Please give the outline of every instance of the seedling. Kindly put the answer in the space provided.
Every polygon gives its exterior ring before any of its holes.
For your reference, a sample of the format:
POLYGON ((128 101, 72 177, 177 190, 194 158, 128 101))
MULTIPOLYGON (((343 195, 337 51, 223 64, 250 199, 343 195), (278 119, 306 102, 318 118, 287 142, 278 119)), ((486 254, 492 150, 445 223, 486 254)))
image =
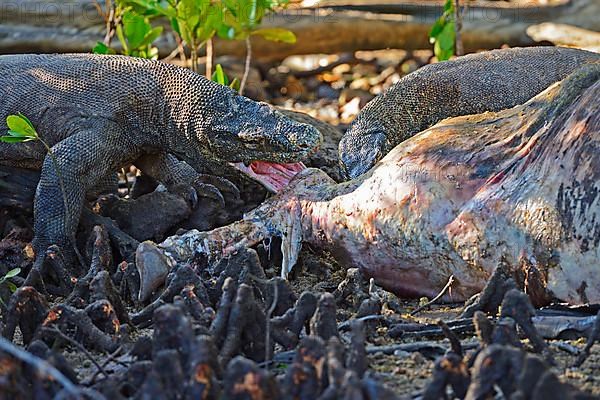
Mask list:
POLYGON ((439 61, 444 61, 450 59, 454 54, 458 55, 462 55, 462 43, 460 39, 460 31, 461 27, 459 1, 455 0, 446 0, 444 6, 444 13, 436 21, 430 31, 429 35, 430 43, 434 44, 434 53, 439 61))
MULTIPOLYGON (((69 210, 64 183, 63 177, 57 161, 56 157, 48 143, 40 137, 31 121, 26 116, 20 113, 7 116, 6 123, 9 129, 6 136, 0 136, 0 141, 7 143, 23 143, 31 141, 39 141, 45 148, 53 164, 53 166, 57 175, 63 199, 65 212, 64 217, 67 218, 67 214, 69 210)), ((73 248, 80 262, 84 265, 83 259, 75 244, 75 242, 72 237, 73 248)))
MULTIPOLYGON (((16 276, 21 272, 21 268, 17 267, 9 271, 2 277, 0 277, 0 285, 2 285, 6 284, 10 291, 13 293, 17 290, 17 286, 12 282, 7 280, 16 276)), ((2 301, 1 298, 0 301, 2 301)))
POLYGON ((236 78, 230 81, 228 77, 222 67, 220 63, 215 66, 215 71, 212 75, 211 79, 215 82, 225 86, 227 86, 239 92, 240 88, 240 81, 236 78))
MULTIPOLYGON (((14 268, 6 273, 3 277, 0 277, 0 286, 2 285, 6 285, 10 291, 12 293, 16 292, 17 288, 17 286, 12 282, 9 279, 16 276, 21 272, 21 268, 14 268)), ((5 306, 6 306, 5 302, 1 297, 0 299, 0 303, 5 306)))

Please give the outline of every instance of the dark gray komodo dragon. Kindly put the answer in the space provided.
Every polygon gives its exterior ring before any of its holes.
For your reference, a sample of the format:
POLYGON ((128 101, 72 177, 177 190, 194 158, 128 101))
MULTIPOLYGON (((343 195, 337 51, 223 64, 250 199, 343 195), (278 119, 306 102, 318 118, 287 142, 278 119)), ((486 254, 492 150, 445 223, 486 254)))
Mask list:
POLYGON ((401 79, 389 89, 371 101, 364 107, 343 136, 338 148, 342 172, 347 178, 355 178, 367 172, 395 146, 419 132, 446 118, 506 109, 522 104, 554 83, 563 79, 584 64, 600 61, 600 54, 574 49, 555 47, 534 47, 496 50, 463 56, 451 61, 427 65, 401 79))
MULTIPOLYGON (((267 104, 253 101, 186 69, 160 62, 117 56, 74 55, 12 55, 0 57, 0 132, 6 132, 5 118, 10 114, 23 113, 29 118, 42 138, 52 147, 64 185, 68 206, 65 210, 60 184, 60 178, 44 147, 38 141, 19 144, 0 143, 0 164, 17 167, 42 169, 34 201, 34 250, 39 258, 52 243, 68 252, 78 224, 86 193, 123 166, 132 163, 163 184, 170 190, 178 191, 183 185, 188 187, 203 173, 219 174, 232 163, 266 161, 274 163, 291 163, 301 160, 314 151, 321 141, 320 133, 312 126, 291 120, 267 104)), ((200 183, 193 186, 200 196, 221 197, 214 185, 200 183)))

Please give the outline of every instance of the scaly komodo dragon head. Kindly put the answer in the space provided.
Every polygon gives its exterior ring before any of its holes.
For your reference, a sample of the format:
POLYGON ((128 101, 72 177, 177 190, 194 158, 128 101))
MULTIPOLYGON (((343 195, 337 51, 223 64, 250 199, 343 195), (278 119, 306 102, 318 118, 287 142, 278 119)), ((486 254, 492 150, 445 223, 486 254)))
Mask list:
POLYGON ((273 107, 265 103, 254 101, 238 94, 231 90, 227 90, 227 95, 220 97, 220 104, 211 104, 210 123, 204 126, 202 134, 207 138, 211 152, 220 159, 228 162, 238 169, 261 183, 268 189, 275 192, 285 186, 294 175, 305 167, 299 161, 306 158, 316 150, 322 141, 321 133, 314 126, 292 120, 273 107))

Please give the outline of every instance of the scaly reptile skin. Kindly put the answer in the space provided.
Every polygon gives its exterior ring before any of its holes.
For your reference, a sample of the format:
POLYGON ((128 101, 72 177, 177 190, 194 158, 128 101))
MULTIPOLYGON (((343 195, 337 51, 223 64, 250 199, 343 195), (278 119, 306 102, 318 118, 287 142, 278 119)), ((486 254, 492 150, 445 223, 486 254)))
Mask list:
MULTIPOLYGON (((34 207, 34 249, 38 257, 52 243, 69 252, 83 205, 85 193, 124 165, 133 162, 170 189, 181 183, 190 183, 189 166, 201 173, 217 174, 230 167, 227 162, 249 162, 260 160, 278 163, 289 163, 304 159, 321 141, 320 133, 312 126, 292 121, 266 104, 253 101, 186 69, 160 62, 117 56, 74 55, 13 55, 0 57, 0 132, 6 132, 5 118, 10 114, 23 113, 31 120, 43 140, 51 146, 58 163, 68 201, 68 210, 65 209, 57 171, 40 142, 17 144, 0 143, 0 164, 28 168, 42 168, 41 178, 37 188, 34 207)), ((202 185, 208 191, 217 191, 212 185, 202 185)))
POLYGON ((339 144, 339 156, 343 172, 347 178, 355 178, 367 172, 396 145, 445 118, 505 109, 524 103, 554 83, 563 79, 583 64, 600 61, 600 54, 575 49, 552 47, 534 47, 496 50, 468 55, 454 60, 428 65, 404 77, 389 89, 367 104, 350 126, 339 144))

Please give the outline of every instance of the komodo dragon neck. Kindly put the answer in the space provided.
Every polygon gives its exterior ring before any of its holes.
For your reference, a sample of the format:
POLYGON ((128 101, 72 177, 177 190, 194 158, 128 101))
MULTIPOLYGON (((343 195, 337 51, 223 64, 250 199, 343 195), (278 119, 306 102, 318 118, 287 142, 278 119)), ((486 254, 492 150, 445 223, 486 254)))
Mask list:
POLYGON ((348 178, 354 178, 368 171, 395 146, 419 132, 446 118, 492 111, 498 111, 520 105, 587 63, 600 61, 600 54, 575 49, 554 47, 534 47, 496 50, 468 55, 450 61, 427 65, 404 77, 388 90, 371 101, 361 111, 340 142, 339 151, 342 167, 348 178))

